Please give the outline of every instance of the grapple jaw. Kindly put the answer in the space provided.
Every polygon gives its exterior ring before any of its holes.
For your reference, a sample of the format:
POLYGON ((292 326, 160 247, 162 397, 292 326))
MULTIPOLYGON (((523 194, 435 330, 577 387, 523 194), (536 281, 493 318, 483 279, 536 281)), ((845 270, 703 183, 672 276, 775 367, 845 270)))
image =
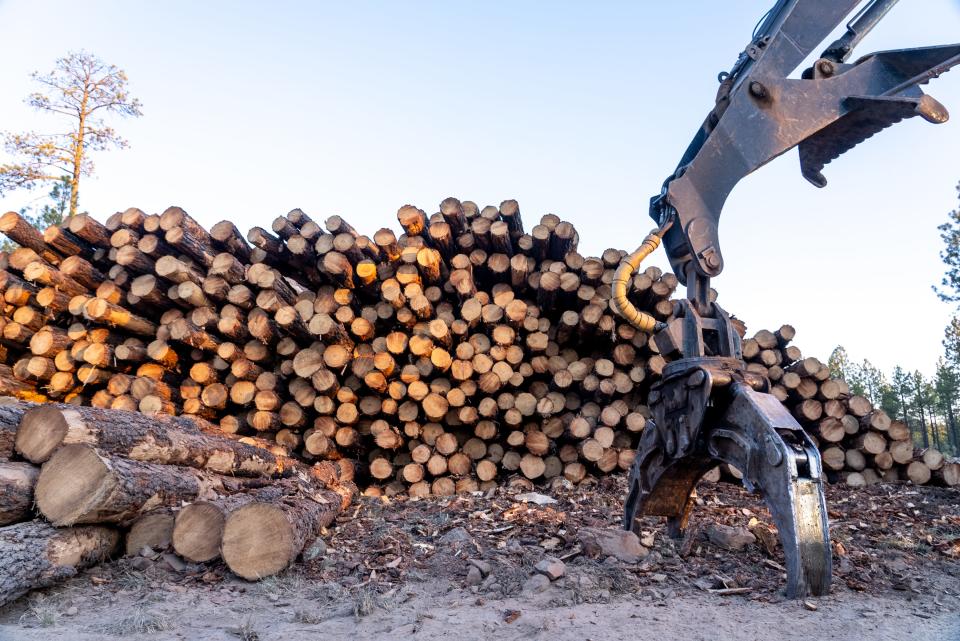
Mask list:
MULTIPOLYGON (((652 388, 649 399, 653 420, 644 431, 631 469, 623 523, 624 529, 634 529, 636 517, 641 514, 667 517, 670 536, 682 536, 691 512, 696 484, 706 471, 721 462, 742 470, 744 486, 763 496, 777 528, 784 551, 788 580, 786 594, 791 598, 828 593, 831 580, 831 551, 819 452, 802 428, 775 397, 765 392, 770 384, 765 378, 747 371, 740 358, 688 355, 665 367, 664 378, 652 388)), ((687 344, 696 327, 710 339, 711 321, 722 330, 729 320, 724 312, 714 305, 717 319, 700 319, 692 304, 685 303, 683 317, 670 322, 675 327, 662 330, 658 344, 668 345, 682 325, 687 344)))
POLYGON ((704 473, 719 463, 727 463, 742 470, 744 486, 762 495, 770 511, 783 547, 788 580, 786 593, 789 598, 826 594, 830 588, 832 565, 827 514, 823 492, 819 453, 802 429, 774 396, 754 390, 743 383, 735 382, 728 394, 732 397, 720 425, 702 431, 695 451, 685 456, 670 455, 657 425, 645 429, 629 478, 629 491, 625 504, 624 529, 632 529, 639 514, 667 517, 670 536, 679 537, 684 533, 693 506, 694 488, 704 473))
POLYGON ((867 83, 857 82, 850 89, 850 95, 840 95, 836 120, 799 142, 798 148, 802 175, 816 187, 824 187, 827 183, 821 172, 825 165, 875 134, 894 124, 917 115, 934 124, 940 124, 948 121, 949 115, 945 107, 930 95, 923 93, 918 84, 947 71, 960 61, 960 44, 879 52, 862 58, 852 65, 835 64, 828 60, 820 60, 806 74, 809 80, 833 80, 838 83, 844 83, 843 75, 863 64, 872 66, 867 83))
POLYGON ((734 465, 743 472, 743 481, 748 490, 760 492, 767 504, 778 530, 785 557, 788 577, 787 596, 793 598, 806 594, 821 595, 829 591, 832 569, 827 512, 823 492, 822 470, 818 450, 797 422, 774 396, 756 391, 742 384, 735 384, 732 390, 733 398, 725 414, 726 427, 715 429, 709 434, 707 448, 713 458, 734 465))

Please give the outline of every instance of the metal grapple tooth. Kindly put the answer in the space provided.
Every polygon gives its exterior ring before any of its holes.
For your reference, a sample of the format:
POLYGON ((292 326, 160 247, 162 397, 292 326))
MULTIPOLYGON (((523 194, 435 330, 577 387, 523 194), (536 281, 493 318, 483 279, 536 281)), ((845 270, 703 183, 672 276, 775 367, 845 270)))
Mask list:
POLYGON ((829 591, 832 575, 832 558, 819 452, 793 418, 774 396, 755 391, 744 385, 738 385, 734 391, 734 398, 724 417, 727 427, 711 431, 708 448, 713 457, 736 466, 744 472, 744 484, 748 489, 760 492, 769 508, 783 546, 788 578, 787 597, 796 598, 807 594, 822 595, 829 591))

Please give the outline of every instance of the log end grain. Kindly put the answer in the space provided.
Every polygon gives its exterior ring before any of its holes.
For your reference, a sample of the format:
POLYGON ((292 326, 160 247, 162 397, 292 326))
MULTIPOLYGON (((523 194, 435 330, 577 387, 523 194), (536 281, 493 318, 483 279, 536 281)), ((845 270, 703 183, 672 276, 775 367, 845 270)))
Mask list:
POLYGON ((29 461, 38 464, 46 462, 63 441, 71 427, 83 422, 78 413, 70 409, 65 409, 55 405, 40 405, 26 411, 23 416, 17 433, 15 445, 16 451, 29 461))
POLYGON ((247 580, 256 580, 276 573, 286 568, 299 553, 297 532, 283 509, 276 505, 257 503, 242 507, 231 514, 224 527, 222 554, 225 561, 234 573, 247 580))
POLYGON ((58 449, 43 466, 35 490, 37 507, 46 519, 56 526, 72 525, 90 511, 91 507, 109 496, 116 483, 106 463, 93 449, 80 445, 68 445, 58 449))
POLYGON ((220 545, 226 520, 223 511, 214 504, 207 502, 197 502, 183 507, 177 515, 172 534, 172 541, 175 551, 184 558, 193 562, 206 562, 217 558, 220 554, 220 545))
POLYGON ((136 521, 128 533, 126 539, 126 548, 125 552, 127 556, 136 556, 146 547, 155 552, 162 551, 170 547, 174 525, 174 515, 168 511, 164 510, 146 514, 136 521))

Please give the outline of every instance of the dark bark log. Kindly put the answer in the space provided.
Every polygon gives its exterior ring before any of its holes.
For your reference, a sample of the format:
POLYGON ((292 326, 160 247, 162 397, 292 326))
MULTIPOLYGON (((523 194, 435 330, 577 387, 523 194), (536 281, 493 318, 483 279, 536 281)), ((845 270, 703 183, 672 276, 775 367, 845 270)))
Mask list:
POLYGON ((261 448, 200 432, 195 423, 187 419, 146 417, 140 414, 93 408, 46 404, 29 409, 24 413, 16 441, 17 450, 24 458, 35 463, 44 463, 60 445, 87 444, 107 453, 145 462, 187 466, 218 473, 244 476, 279 475, 290 470, 293 462, 261 448))
POLYGON ((0 606, 9 603, 32 590, 51 586, 70 578, 86 568, 108 560, 113 555, 120 541, 120 533, 113 528, 92 526, 60 529, 38 520, 0 528, 0 563, 4 569, 0 576, 0 606))

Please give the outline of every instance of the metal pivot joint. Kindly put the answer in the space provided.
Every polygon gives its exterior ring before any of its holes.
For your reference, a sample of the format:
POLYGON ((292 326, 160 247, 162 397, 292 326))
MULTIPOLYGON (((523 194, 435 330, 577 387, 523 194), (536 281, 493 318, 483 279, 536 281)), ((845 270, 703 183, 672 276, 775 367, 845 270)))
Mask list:
POLYGON ((897 0, 870 0, 848 24, 846 33, 826 48, 817 61, 798 78, 789 77, 861 0, 779 0, 759 25, 751 41, 730 71, 723 74, 714 106, 676 167, 650 205, 650 216, 660 222, 667 211, 676 211, 677 223, 663 238, 674 273, 684 283, 691 263, 702 276, 716 277, 725 266, 717 232, 721 211, 728 196, 741 179, 785 152, 798 147, 802 175, 819 188, 827 185, 822 170, 826 164, 886 127, 917 114, 933 124, 947 121, 947 110, 918 86, 960 64, 960 44, 878 52, 847 63, 853 49, 893 6, 897 0))
POLYGON ((623 526, 633 528, 637 514, 668 516, 671 533, 679 535, 686 526, 696 482, 719 461, 741 469, 745 486, 763 495, 780 535, 786 561, 789 597, 828 592, 831 578, 831 554, 819 452, 798 423, 769 391, 767 378, 748 371, 742 359, 740 341, 726 313, 711 300, 710 279, 720 274, 724 265, 718 234, 719 217, 727 197, 743 177, 797 146, 802 176, 818 187, 827 185, 821 169, 829 162, 886 127, 917 114, 933 124, 947 121, 947 110, 919 87, 960 63, 960 44, 878 52, 848 63, 854 48, 891 9, 897 0, 867 0, 845 30, 798 79, 789 77, 862 1, 858 0, 778 0, 757 26, 751 40, 729 72, 722 73, 715 103, 673 172, 650 202, 650 214, 659 226, 636 252, 623 261, 614 278, 614 310, 643 331, 653 333, 661 354, 673 360, 665 367, 662 379, 652 387, 649 398, 654 423, 644 430, 630 476, 623 526), (687 297, 666 327, 627 301, 627 284, 642 259, 662 241, 676 277, 687 286, 687 297))

